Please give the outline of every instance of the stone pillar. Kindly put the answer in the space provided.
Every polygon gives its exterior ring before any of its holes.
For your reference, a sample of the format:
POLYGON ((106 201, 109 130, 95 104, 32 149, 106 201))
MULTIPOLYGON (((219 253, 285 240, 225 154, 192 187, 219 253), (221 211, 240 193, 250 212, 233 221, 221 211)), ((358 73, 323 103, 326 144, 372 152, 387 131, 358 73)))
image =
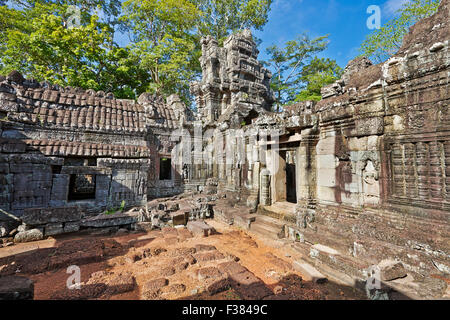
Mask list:
POLYGON ((316 200, 317 195, 316 168, 316 147, 318 139, 317 135, 309 130, 305 130, 302 134, 302 139, 300 145, 297 150, 297 203, 296 210, 297 226, 301 228, 305 228, 313 222, 315 218, 316 200))
POLYGON ((271 204, 271 178, 270 171, 266 169, 263 169, 260 174, 260 204, 264 206, 270 206, 271 204))

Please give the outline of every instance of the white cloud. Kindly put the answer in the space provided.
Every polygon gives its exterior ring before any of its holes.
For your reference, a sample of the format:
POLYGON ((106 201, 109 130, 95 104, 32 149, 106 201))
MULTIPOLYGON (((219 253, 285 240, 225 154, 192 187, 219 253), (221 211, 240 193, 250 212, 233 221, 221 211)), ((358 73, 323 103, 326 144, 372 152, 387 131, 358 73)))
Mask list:
POLYGON ((404 4, 410 1, 408 0, 389 0, 385 2, 383 6, 383 12, 386 14, 391 16, 396 14, 396 11, 400 9, 402 6, 404 4))

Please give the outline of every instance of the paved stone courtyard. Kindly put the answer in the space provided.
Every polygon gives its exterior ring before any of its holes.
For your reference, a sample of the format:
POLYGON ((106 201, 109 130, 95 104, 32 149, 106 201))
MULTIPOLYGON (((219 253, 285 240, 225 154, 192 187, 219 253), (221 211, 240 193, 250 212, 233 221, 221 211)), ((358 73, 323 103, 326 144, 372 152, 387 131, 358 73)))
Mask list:
POLYGON ((234 300, 234 299, 363 299, 364 295, 355 289, 330 282, 319 284, 303 280, 301 274, 292 267, 293 253, 283 248, 279 243, 248 234, 239 228, 229 226, 221 222, 207 221, 217 232, 209 237, 195 236, 185 228, 165 228, 160 231, 119 234, 108 236, 76 235, 59 237, 0 249, 0 274, 4 276, 11 274, 27 277, 34 281, 34 299, 206 299, 234 300), (69 290, 66 285, 67 279, 71 275, 66 272, 69 265, 78 265, 81 270, 81 290, 69 290))
POLYGON ((62 86, 25 78, 18 70, 0 76, 0 298, 31 298, 42 299, 326 299, 330 298, 355 299, 450 299, 450 99, 449 0, 442 0, 436 13, 416 23, 405 36, 400 49, 386 61, 375 65, 366 57, 358 57, 348 63, 340 80, 321 88, 321 100, 292 103, 275 112, 271 73, 258 58, 259 49, 250 30, 240 30, 222 41, 207 35, 201 39, 201 80, 190 83, 190 94, 195 98, 196 110, 191 109, 175 94, 165 97, 145 91, 136 100, 118 99, 112 93, 62 86), (66 284, 69 266, 80 267, 82 284, 80 290, 68 290, 66 284))

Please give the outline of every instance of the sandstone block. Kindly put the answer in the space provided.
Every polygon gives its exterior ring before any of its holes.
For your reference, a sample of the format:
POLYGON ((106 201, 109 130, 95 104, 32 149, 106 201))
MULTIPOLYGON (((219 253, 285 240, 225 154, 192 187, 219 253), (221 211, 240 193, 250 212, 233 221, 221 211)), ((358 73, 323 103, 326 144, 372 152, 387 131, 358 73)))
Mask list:
POLYGON ((34 283, 29 279, 24 277, 16 276, 4 276, 0 278, 0 300, 32 300, 34 297, 34 283))
POLYGON ((33 229, 29 230, 17 233, 14 238, 14 242, 19 243, 24 242, 28 242, 42 240, 44 237, 42 230, 38 229, 33 229))
POLYGON ((54 223, 53 224, 49 224, 45 225, 44 229, 45 231, 45 235, 48 236, 56 235, 64 233, 63 223, 54 223))
POLYGON ((189 221, 187 225, 188 230, 192 232, 193 234, 207 237, 208 236, 214 234, 215 232, 214 228, 210 226, 206 223, 202 221, 189 221))
POLYGON ((380 269, 380 274, 382 282, 383 281, 389 281, 397 279, 406 277, 407 273, 402 263, 401 262, 387 259, 382 261, 377 265, 380 269))

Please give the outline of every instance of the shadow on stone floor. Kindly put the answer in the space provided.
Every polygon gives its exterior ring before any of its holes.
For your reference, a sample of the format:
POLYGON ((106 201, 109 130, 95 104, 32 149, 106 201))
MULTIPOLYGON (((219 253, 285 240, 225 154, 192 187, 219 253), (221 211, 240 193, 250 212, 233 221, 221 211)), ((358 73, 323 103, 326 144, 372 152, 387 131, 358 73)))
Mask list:
MULTIPOLYGON (((201 293, 187 296, 181 298, 178 300, 369 300, 365 293, 359 289, 329 281, 323 284, 317 284, 310 281, 304 281, 298 274, 287 274, 280 279, 277 283, 268 285, 259 279, 255 281, 234 275, 228 276, 227 278, 218 280, 208 284, 206 291, 201 293)), ((390 300, 412 300, 408 296, 396 291, 388 290, 390 300)))
POLYGON ((65 283, 70 274, 66 273, 67 268, 74 265, 83 268, 89 268, 89 272, 81 272, 83 282, 88 280, 94 272, 103 272, 108 269, 107 260, 119 256, 125 256, 131 249, 145 246, 152 242, 156 237, 149 237, 145 239, 135 239, 138 234, 133 234, 127 243, 123 244, 110 237, 91 236, 87 238, 72 238, 68 235, 56 237, 56 241, 51 248, 40 248, 0 258, 0 277, 17 276, 33 277, 50 275, 62 278, 48 290, 53 291, 51 299, 70 299, 75 300, 92 299, 104 294, 112 295, 133 290, 136 284, 131 274, 120 274, 113 278, 110 284, 100 283, 86 284, 79 290, 68 290, 65 283))

